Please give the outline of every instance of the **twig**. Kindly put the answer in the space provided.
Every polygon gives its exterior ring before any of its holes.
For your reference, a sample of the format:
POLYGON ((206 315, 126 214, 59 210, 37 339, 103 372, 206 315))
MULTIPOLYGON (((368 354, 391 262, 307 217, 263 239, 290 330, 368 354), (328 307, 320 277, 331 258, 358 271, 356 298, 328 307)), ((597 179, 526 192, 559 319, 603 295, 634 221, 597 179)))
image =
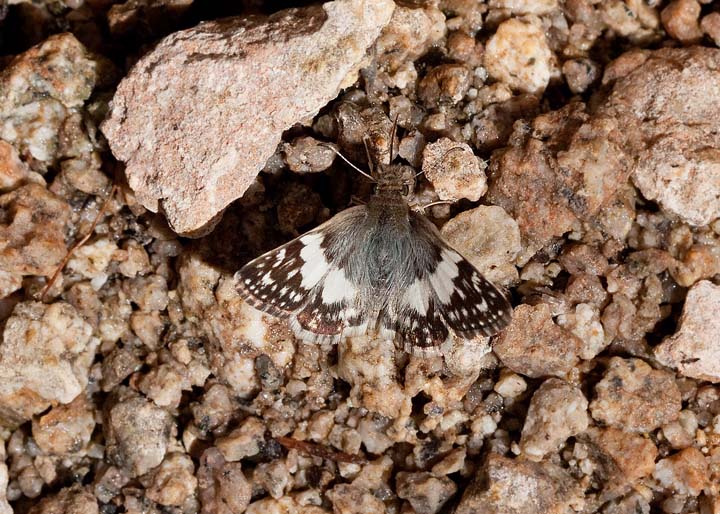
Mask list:
POLYGON ((86 243, 93 234, 96 227, 106 210, 117 189, 117 185, 113 185, 107 198, 93 221, 87 234, 70 248, 50 279, 43 289, 40 296, 41 301, 44 301, 47 294, 50 289, 54 284, 64 268, 66 266, 75 250, 76 250, 86 243))
POLYGON ((289 437, 281 437, 274 438, 283 446, 288 449, 296 449, 307 454, 325 459, 332 460, 339 462, 361 464, 368 463, 365 458, 334 450, 328 446, 299 440, 289 437))

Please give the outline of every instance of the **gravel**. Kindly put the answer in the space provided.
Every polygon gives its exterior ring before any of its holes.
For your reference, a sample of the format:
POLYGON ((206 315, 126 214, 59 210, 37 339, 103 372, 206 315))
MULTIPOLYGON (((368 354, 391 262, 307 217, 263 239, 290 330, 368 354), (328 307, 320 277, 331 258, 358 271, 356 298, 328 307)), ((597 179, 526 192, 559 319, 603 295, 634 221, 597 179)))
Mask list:
POLYGON ((720 12, 705 0, 630 1, 512 0, 413 2, 338 0, 321 6, 289 1, 299 10, 279 13, 272 2, 211 3, 176 0, 109 2, 20 0, 0 9, 0 133, 0 514, 157 514, 322 513, 683 514, 720 512, 720 326, 720 139, 720 12), (349 338, 332 347, 296 341, 288 325, 245 304, 236 293, 233 275, 244 263, 370 197, 372 185, 336 155, 336 150, 362 169, 392 156, 413 179, 408 205, 424 212, 449 242, 510 295, 514 310, 511 324, 493 339, 451 340, 437 356, 418 356, 373 335, 349 338))

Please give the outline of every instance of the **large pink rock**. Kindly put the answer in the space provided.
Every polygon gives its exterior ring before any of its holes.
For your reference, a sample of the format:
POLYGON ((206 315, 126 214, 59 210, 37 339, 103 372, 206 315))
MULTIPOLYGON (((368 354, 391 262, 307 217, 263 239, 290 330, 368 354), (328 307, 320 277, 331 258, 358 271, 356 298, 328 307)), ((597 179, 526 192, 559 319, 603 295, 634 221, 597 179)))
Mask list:
POLYGON ((370 47, 390 19, 394 8, 393 0, 337 0, 323 5, 278 12, 270 17, 233 18, 203 23, 193 28, 172 34, 139 61, 118 87, 109 116, 102 128, 116 157, 125 162, 128 181, 141 203, 152 211, 163 211, 176 232, 188 235, 199 235, 209 230, 224 208, 244 193, 279 143, 282 132, 296 123, 310 119, 345 87, 353 83, 370 47))

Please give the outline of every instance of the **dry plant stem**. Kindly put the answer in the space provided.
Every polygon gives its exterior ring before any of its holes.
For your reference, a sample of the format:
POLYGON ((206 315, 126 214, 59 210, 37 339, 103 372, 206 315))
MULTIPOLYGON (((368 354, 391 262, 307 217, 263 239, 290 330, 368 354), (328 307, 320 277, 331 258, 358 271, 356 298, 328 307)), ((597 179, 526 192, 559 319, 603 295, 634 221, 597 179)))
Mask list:
POLYGON ((47 293, 56 281, 62 271, 75 251, 87 242, 94 232, 97 225, 107 209, 107 208, 117 189, 117 185, 113 185, 107 197, 100 210, 93 221, 87 234, 70 248, 50 279, 43 289, 40 297, 41 301, 45 301, 47 293))
POLYGON ((353 455, 343 452, 333 450, 327 446, 319 444, 302 441, 289 437, 277 437, 276 440, 284 447, 288 449, 296 449, 307 454, 339 462, 362 464, 368 462, 362 457, 353 455))

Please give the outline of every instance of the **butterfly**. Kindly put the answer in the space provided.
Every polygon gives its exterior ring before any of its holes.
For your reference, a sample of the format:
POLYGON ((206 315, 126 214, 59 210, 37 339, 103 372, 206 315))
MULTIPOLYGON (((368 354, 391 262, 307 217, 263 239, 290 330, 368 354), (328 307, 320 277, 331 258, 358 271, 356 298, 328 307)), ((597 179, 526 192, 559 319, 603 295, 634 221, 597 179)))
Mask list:
MULTIPOLYGON (((406 351, 415 354, 436 354, 455 335, 465 339, 495 335, 510 322, 512 308, 505 295, 444 240, 436 226, 423 215, 410 209, 406 200, 411 181, 404 172, 407 166, 390 162, 370 167, 370 174, 363 172, 337 153, 358 171, 375 182, 375 191, 367 204, 347 208, 317 227, 285 244, 250 261, 235 274, 236 288, 242 298, 253 307, 287 321, 297 337, 307 342, 336 343, 345 338, 372 333, 389 340, 401 338, 406 351)), ((390 141, 394 140, 396 130, 394 125, 390 141)))

